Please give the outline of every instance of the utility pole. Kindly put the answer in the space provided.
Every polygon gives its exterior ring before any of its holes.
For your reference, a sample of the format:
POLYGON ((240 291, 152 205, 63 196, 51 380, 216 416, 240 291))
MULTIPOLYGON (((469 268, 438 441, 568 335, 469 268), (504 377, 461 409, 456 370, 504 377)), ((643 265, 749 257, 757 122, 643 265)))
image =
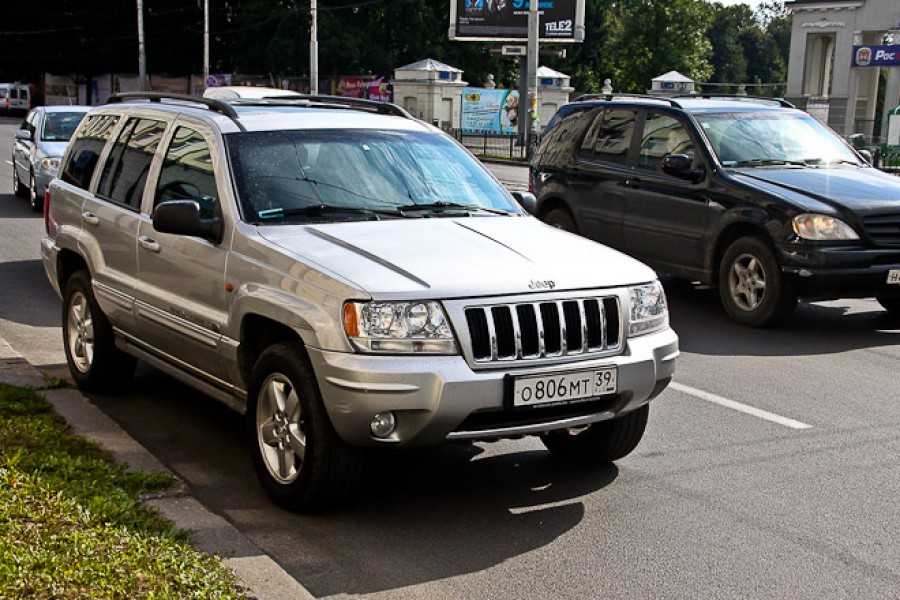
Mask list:
POLYGON ((310 47, 310 94, 315 95, 319 94, 318 83, 318 53, 317 30, 317 0, 311 0, 310 8, 311 12, 310 47))
MULTIPOLYGON (((528 95, 525 99, 528 118, 526 137, 527 144, 526 153, 530 156, 531 149, 535 133, 534 129, 536 121, 538 106, 538 84, 537 75, 539 51, 539 0, 529 0, 527 58, 527 75, 528 95)), ((524 99, 520 98, 520 115, 522 110, 521 102, 524 99)))
POLYGON ((204 42, 203 65, 203 80, 205 85, 210 73, 209 72, 210 55, 209 36, 209 0, 204 0, 204 42))
POLYGON ((144 36, 143 13, 143 0, 137 0, 138 32, 139 54, 139 83, 140 91, 148 91, 148 87, 146 67, 146 57, 144 36))

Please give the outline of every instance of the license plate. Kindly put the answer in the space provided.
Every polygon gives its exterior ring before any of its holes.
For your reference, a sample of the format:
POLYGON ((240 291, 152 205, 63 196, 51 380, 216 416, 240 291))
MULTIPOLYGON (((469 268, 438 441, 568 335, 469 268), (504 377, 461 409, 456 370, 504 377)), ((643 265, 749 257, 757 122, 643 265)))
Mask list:
POLYGON ((535 376, 516 377, 513 382, 513 407, 521 407, 572 401, 617 393, 617 369, 612 367, 535 376))
POLYGON ((900 269, 892 269, 888 271, 886 283, 889 284, 893 284, 900 285, 900 269))

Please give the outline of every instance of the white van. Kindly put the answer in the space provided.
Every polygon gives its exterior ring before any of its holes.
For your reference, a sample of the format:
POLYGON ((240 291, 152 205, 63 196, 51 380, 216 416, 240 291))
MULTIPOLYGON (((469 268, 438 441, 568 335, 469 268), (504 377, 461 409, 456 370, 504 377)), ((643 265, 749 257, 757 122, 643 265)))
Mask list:
POLYGON ((9 114, 13 112, 26 112, 31 109, 32 103, 30 87, 26 84, 10 83, 0 83, 0 114, 9 114))

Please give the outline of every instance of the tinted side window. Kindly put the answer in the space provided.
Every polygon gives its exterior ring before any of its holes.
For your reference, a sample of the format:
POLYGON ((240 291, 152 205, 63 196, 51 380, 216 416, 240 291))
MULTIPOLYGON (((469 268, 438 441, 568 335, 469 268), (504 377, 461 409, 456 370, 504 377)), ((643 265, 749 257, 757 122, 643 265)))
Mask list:
POLYGON ((681 122, 671 116, 655 113, 649 113, 644 125, 638 162, 638 168, 659 170, 659 165, 664 157, 671 154, 685 154, 694 158, 694 146, 686 128, 681 122))
POLYGON ((589 124, 594 113, 584 108, 579 108, 566 115, 558 115, 553 117, 552 121, 554 125, 545 133, 540 145, 541 158, 543 162, 555 163, 562 162, 563 158, 571 157, 573 145, 576 145, 589 124))
POLYGON ((166 123, 158 121, 134 118, 129 120, 121 131, 103 168, 97 192, 100 196, 135 209, 139 208, 149 170, 160 140, 166 128, 166 123))
POLYGON ((60 178, 66 182, 84 189, 88 188, 100 155, 118 120, 118 116, 110 115, 88 116, 83 122, 79 132, 71 143, 67 162, 62 168, 60 178))
POLYGON ((202 216, 206 218, 212 217, 218 196, 210 149, 205 139, 200 133, 185 127, 178 127, 166 152, 154 201, 154 207, 161 202, 171 200, 195 200, 200 204, 202 216))
POLYGON ((612 163, 625 166, 636 122, 636 111, 627 109, 616 109, 608 108, 601 111, 596 117, 582 143, 579 152, 579 157, 592 161, 612 163))

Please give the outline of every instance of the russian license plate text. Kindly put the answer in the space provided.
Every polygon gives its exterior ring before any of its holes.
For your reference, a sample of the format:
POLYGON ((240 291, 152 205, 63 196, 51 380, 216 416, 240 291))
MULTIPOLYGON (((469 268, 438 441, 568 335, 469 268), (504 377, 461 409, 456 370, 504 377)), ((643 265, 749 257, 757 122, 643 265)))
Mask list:
POLYGON ((612 367, 538 376, 521 377, 514 380, 513 393, 513 405, 519 407, 570 401, 617 393, 617 369, 612 367))

